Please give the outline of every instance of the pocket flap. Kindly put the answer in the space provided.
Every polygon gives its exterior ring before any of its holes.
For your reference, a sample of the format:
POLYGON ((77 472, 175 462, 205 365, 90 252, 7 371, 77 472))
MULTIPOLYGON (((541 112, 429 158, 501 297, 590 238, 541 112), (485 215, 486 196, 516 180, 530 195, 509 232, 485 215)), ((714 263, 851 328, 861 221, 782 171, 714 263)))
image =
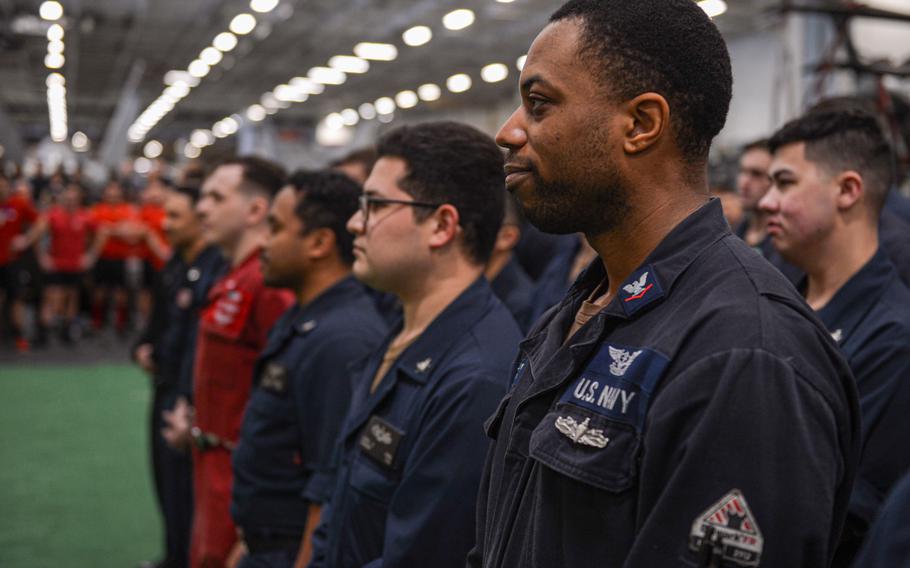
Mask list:
POLYGON ((567 403, 559 403, 554 410, 547 414, 531 435, 530 446, 530 456, 559 473, 581 482, 612 492, 624 491, 632 486, 637 476, 637 468, 640 436, 634 427, 608 418, 601 414, 567 403))

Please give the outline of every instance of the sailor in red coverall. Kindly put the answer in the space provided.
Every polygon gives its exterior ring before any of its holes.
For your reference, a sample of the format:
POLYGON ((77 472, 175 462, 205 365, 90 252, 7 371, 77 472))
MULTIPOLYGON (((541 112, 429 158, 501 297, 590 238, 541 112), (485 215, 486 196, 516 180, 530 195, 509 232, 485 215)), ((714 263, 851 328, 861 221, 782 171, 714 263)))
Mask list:
POLYGON ((253 369, 258 353, 265 345, 270 328, 277 319, 294 301, 291 291, 265 288, 260 270, 260 246, 267 234, 267 214, 271 197, 282 188, 285 173, 278 166, 257 158, 241 158, 227 161, 214 170, 203 185, 201 198, 197 206, 207 238, 222 249, 232 266, 229 273, 214 285, 209 295, 210 302, 201 315, 194 374, 195 425, 192 430, 194 445, 194 516, 191 540, 190 565, 194 568, 223 567, 237 540, 236 530, 229 513, 232 480, 231 452, 238 437, 243 413, 250 393, 253 369))

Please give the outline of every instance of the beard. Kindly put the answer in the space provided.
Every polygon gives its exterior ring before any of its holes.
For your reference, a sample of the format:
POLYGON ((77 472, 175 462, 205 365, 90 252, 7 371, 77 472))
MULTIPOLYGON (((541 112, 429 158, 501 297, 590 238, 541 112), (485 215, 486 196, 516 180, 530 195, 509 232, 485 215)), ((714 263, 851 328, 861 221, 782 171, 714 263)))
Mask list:
POLYGON ((613 166, 606 164, 607 168, 588 179, 576 180, 561 176, 559 180, 545 180, 533 166, 529 173, 533 181, 532 196, 516 195, 528 220, 541 231, 554 234, 567 234, 580 232, 590 236, 613 231, 620 227, 626 219, 630 210, 628 185, 613 166))

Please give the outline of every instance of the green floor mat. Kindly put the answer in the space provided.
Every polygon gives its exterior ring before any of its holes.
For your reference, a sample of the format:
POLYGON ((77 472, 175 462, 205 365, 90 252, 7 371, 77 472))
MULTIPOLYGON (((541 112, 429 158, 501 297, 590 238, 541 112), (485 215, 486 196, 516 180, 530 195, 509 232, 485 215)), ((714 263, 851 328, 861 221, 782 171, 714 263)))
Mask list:
POLYGON ((0 367, 0 568, 113 567, 131 568, 142 560, 159 558, 161 550, 161 527, 153 496, 148 454, 147 416, 150 392, 148 379, 132 365, 107 365, 41 368, 0 367))

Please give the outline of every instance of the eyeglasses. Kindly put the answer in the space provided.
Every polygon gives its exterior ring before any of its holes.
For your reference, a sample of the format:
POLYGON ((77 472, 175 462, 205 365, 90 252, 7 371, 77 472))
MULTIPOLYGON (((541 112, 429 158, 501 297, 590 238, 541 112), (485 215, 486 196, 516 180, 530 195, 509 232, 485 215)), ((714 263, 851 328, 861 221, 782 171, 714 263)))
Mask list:
POLYGON ((377 198, 362 193, 359 197, 359 209, 363 217, 363 224, 365 228, 369 219, 370 211, 377 205, 404 205, 413 207, 417 207, 435 209, 441 206, 440 204, 426 202, 402 200, 377 198))

